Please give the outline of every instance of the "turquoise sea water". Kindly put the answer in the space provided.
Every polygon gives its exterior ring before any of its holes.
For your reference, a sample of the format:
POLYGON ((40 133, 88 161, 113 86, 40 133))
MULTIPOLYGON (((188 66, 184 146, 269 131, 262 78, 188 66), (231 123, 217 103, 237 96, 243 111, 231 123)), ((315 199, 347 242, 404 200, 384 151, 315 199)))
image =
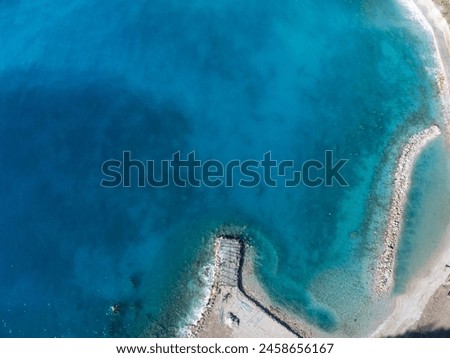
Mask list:
POLYGON ((440 240, 444 235, 448 226, 447 209, 450 204, 450 192, 448 148, 442 137, 429 146, 422 154, 416 165, 405 218, 405 230, 400 244, 398 257, 396 291, 401 292, 405 290, 406 283, 411 279, 418 270, 426 264, 428 258, 439 248, 440 240))
POLYGON ((370 268, 381 237, 374 229, 383 219, 389 199, 388 177, 398 148, 409 135, 440 119, 434 79, 428 68, 433 67, 430 39, 395 1, 354 0, 252 1, 49 1, 0 1, 0 196, 0 293, 0 336, 21 337, 175 336, 186 321, 202 288, 198 278, 210 250, 208 234, 221 224, 245 225, 258 252, 257 266, 260 279, 273 298, 334 335, 358 335, 365 331, 371 314, 370 268), (178 150, 185 154, 195 150, 200 159, 259 159, 269 150, 275 159, 323 160, 325 150, 333 150, 336 158, 350 159, 342 172, 350 185, 346 187, 293 188, 260 186, 253 188, 101 188, 101 164, 109 158, 121 159, 123 150, 131 150, 134 157, 143 160, 169 159, 178 150), (113 316, 109 306, 120 303, 121 313, 113 316))

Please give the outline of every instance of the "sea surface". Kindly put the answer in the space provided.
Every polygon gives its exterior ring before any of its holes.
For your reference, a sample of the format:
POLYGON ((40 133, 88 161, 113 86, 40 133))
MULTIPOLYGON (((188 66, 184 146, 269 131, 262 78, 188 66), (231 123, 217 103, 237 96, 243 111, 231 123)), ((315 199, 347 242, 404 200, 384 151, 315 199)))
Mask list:
MULTIPOLYGON (((390 197, 390 185, 395 159, 407 137, 433 123, 443 124, 436 87, 434 50, 429 35, 396 0, 359 0, 177 1, 173 0, 105 1, 69 0, 0 1, 0 337, 98 337, 177 336, 194 319, 208 280, 205 268, 210 262, 211 234, 219 227, 244 227, 258 253, 256 264, 259 278, 275 301, 333 335, 356 336, 365 334, 382 309, 373 300, 371 280, 390 197), (349 159, 341 171, 349 186, 270 187, 261 183, 254 188, 230 187, 137 187, 135 173, 130 187, 101 188, 103 161, 121 158, 125 150, 141 161, 170 159, 178 150, 182 156, 194 151, 201 160, 260 159, 269 150, 275 160, 291 159, 301 163, 309 159, 324 161, 325 150, 332 150, 336 159, 349 159)), ((448 204, 447 185, 442 165, 449 165, 444 141, 433 143, 416 167, 397 277, 399 291, 438 241, 447 218, 430 214, 448 204), (429 237, 433 245, 424 245, 424 237, 429 237)))

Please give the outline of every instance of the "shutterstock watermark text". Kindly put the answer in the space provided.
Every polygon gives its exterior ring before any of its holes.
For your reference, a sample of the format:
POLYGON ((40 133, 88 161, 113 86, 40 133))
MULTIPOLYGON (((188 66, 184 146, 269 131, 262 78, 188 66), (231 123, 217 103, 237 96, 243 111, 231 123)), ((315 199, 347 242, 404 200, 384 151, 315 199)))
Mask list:
POLYGON ((179 151, 173 153, 170 159, 160 160, 148 160, 144 161, 132 158, 132 151, 123 151, 122 158, 106 160, 101 166, 102 178, 100 185, 105 188, 128 187, 143 187, 162 188, 170 186, 185 187, 207 187, 211 188, 224 187, 228 188, 238 186, 246 188, 253 188, 262 184, 268 187, 297 187, 301 185, 308 187, 331 186, 335 185, 344 186, 349 185, 341 172, 348 160, 335 158, 332 150, 325 150, 322 158, 307 160, 301 163, 294 160, 275 160, 270 151, 263 154, 260 159, 249 159, 245 160, 235 159, 225 162, 214 159, 203 160, 198 159, 195 150, 184 155, 179 151))

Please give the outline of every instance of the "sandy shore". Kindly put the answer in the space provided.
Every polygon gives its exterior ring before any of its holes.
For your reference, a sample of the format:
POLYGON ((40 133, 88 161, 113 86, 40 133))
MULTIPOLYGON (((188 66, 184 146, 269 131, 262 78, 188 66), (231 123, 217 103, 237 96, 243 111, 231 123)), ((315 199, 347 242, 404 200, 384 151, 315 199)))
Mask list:
POLYGON ((426 30, 431 32, 433 38, 436 51, 436 58, 439 65, 437 76, 441 99, 443 107, 445 126, 445 139, 450 153, 450 88, 449 84, 450 76, 450 29, 449 25, 450 17, 450 2, 447 0, 406 0, 410 3, 414 5, 423 19, 421 22, 425 21, 426 30))
POLYGON ((403 147, 400 155, 397 161, 393 184, 393 195, 391 201, 387 226, 383 236, 383 251, 381 256, 378 260, 375 278, 375 293, 380 296, 390 292, 394 282, 394 272, 398 243, 403 227, 403 220, 405 207, 411 182, 411 178, 415 162, 423 150, 427 145, 441 134, 440 128, 434 125, 412 136, 403 147))
POLYGON ((249 248, 239 237, 228 237, 220 236, 215 241, 215 254, 214 281, 210 299, 199 321, 190 328, 190 337, 241 337, 250 338, 254 337, 265 338, 297 338, 310 336, 312 331, 304 328, 303 324, 295 316, 290 316, 272 304, 254 276, 251 254, 246 252, 249 248))
POLYGON ((289 312, 285 307, 281 307, 274 302, 269 296, 266 291, 262 286, 255 273, 253 264, 256 253, 254 252, 252 247, 246 246, 245 256, 244 256, 242 273, 243 277, 242 283, 244 289, 251 297, 255 297, 264 307, 268 307, 270 311, 282 321, 286 322, 300 335, 305 338, 312 337, 320 337, 329 336, 329 333, 324 332, 308 323, 297 314, 289 312))
MULTIPOLYGON (((199 321, 190 328, 190 337, 300 337, 323 336, 324 334, 274 304, 261 286, 254 273, 251 249, 238 238, 221 236, 216 239, 215 250, 214 281, 209 300, 199 321)), ((450 77, 450 30, 441 13, 450 18, 450 0, 444 0, 420 0, 399 0, 414 11, 417 19, 427 32, 432 33, 436 49, 436 59, 441 67, 436 74, 442 100, 445 129, 434 125, 412 136, 404 146, 398 158, 393 181, 393 196, 391 200, 388 223, 384 233, 384 247, 377 264, 377 268, 374 279, 374 292, 381 297, 390 293, 394 282, 394 273, 398 243, 402 230, 404 211, 414 165, 422 150, 432 141, 443 133, 450 148, 450 127, 448 123, 450 100, 448 81, 450 77)), ((372 335, 376 337, 405 335, 412 331, 450 329, 450 240, 450 225, 438 250, 416 277, 409 283, 404 294, 395 297, 392 304, 391 313, 372 335)))
MULTIPOLYGON (((404 294, 398 296, 394 299, 391 315, 378 327, 372 336, 398 336, 405 335, 414 336, 427 335, 430 331, 443 333, 450 328, 450 299, 448 286, 450 282, 450 226, 448 227, 437 251, 428 263, 408 285, 404 294)), ((443 105, 443 112, 445 119, 446 129, 443 133, 448 144, 449 142, 449 114, 448 107, 450 100, 448 82, 450 75, 450 32, 448 24, 442 16, 444 13, 450 20, 450 3, 446 0, 435 0, 435 4, 430 0, 415 0, 410 2, 417 13, 418 19, 426 29, 432 31, 437 53, 437 59, 441 66, 441 72, 437 74, 439 87, 443 105)), ((393 283, 391 274, 386 277, 388 286, 393 283)), ((450 334, 449 330, 446 334, 450 334)))
POLYGON ((373 336, 398 336, 419 327, 429 327, 426 329, 450 328, 450 319, 445 323, 432 320, 437 317, 445 320, 445 317, 450 318, 450 311, 445 312, 445 306, 440 306, 436 299, 438 296, 440 299, 445 291, 445 299, 450 301, 447 297, 447 289, 444 285, 448 282, 450 273, 450 243, 450 226, 446 232, 446 239, 441 244, 436 253, 425 267, 420 272, 408 285, 404 294, 399 295, 394 299, 392 312, 385 322, 381 324, 373 334, 373 336), (436 312, 433 316, 429 313, 434 311, 436 312))
POLYGON ((450 274, 445 283, 441 286, 438 289, 429 300, 419 320, 407 330, 405 335, 408 337, 420 336, 431 337, 450 337, 450 298, 449 294, 450 290, 450 274))

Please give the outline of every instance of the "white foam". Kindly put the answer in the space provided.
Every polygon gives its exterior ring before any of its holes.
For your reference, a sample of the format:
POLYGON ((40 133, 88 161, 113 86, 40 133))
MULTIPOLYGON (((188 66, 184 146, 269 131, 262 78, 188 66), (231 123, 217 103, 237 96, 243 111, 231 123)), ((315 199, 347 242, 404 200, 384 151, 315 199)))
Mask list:
POLYGON ((400 5, 402 5, 409 14, 411 19, 417 22, 427 33, 432 41, 435 50, 433 56, 436 63, 434 68, 429 69, 436 79, 440 91, 439 95, 441 100, 443 119, 447 128, 449 126, 450 118, 450 92, 448 84, 448 79, 439 43, 436 36, 435 29, 438 28, 445 41, 448 55, 450 50, 450 29, 448 24, 434 3, 430 0, 397 0, 400 5), (428 20, 424 13, 426 11, 428 18, 428 20), (430 22, 432 20, 434 28, 430 22))
POLYGON ((431 25, 417 5, 413 0, 398 0, 398 3, 404 7, 408 12, 409 16, 410 19, 413 20, 417 21, 422 27, 422 28, 428 32, 428 34, 434 37, 434 34, 433 29, 431 25))
MULTIPOLYGON (((397 163, 397 168, 394 174, 394 192, 392 197, 388 223, 384 236, 384 251, 378 262, 376 285, 375 289, 378 294, 384 294, 391 291, 393 283, 393 269, 395 265, 397 246, 404 219, 403 214, 409 188, 413 166, 419 155, 428 143, 441 134, 439 128, 434 125, 411 137, 407 144, 403 148, 397 163)), ((449 110, 448 105, 450 96, 447 77, 439 43, 435 31, 441 31, 447 48, 450 35, 449 28, 439 11, 431 0, 397 0, 409 12, 410 18, 418 22, 425 31, 430 35, 433 42, 435 51, 436 69, 434 73, 439 87, 439 95, 441 100, 443 120, 447 128, 449 121, 449 110), (425 15, 424 10, 429 17, 430 22, 425 15), (447 25, 442 27, 443 22, 447 25)))
POLYGON ((186 316, 182 323, 178 333, 180 337, 192 337, 191 327, 197 325, 201 319, 204 313, 206 307, 211 297, 214 280, 214 274, 215 266, 214 262, 210 262, 204 266, 201 270, 199 278, 200 282, 201 293, 198 298, 198 299, 193 302, 190 312, 186 316))

